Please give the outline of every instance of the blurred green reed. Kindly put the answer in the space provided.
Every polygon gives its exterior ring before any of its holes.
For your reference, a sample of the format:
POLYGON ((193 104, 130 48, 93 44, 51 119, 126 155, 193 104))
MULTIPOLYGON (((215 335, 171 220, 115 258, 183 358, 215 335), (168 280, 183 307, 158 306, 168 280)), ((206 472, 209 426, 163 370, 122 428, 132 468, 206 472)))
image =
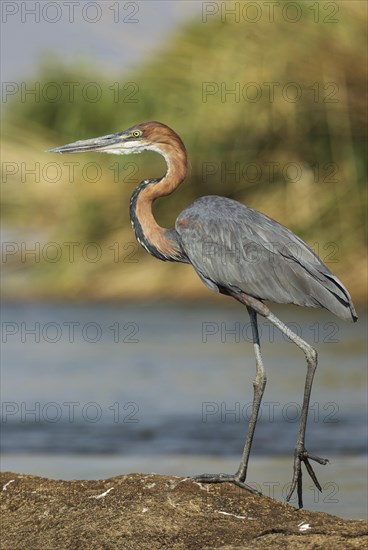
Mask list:
MULTIPOLYGON (((44 153, 45 149, 68 142, 114 132, 147 120, 159 120, 173 127, 184 139, 191 161, 191 175, 181 190, 157 204, 156 213, 162 225, 171 226, 178 212, 200 194, 219 194, 235 198, 263 211, 287 225, 313 246, 334 272, 341 276, 358 300, 364 297, 366 184, 366 40, 365 7, 341 1, 338 24, 316 23, 309 16, 300 24, 291 24, 281 20, 251 24, 228 22, 189 23, 133 72, 122 74, 107 74, 94 67, 93 61, 67 66, 58 58, 45 58, 29 87, 39 82, 40 100, 20 101, 19 94, 7 102, 3 135, 3 161, 29 164, 74 161, 79 163, 71 183, 63 166, 61 181, 52 182, 49 178, 21 181, 21 170, 3 182, 3 216, 8 227, 42 228, 44 240, 95 242, 106 249, 119 242, 127 246, 134 241, 128 218, 128 200, 134 186, 147 177, 158 177, 164 173, 164 162, 152 152, 141 156, 121 157, 90 155, 57 156, 44 153), (83 165, 96 161, 101 167, 101 177, 95 182, 83 176, 83 165), (102 93, 96 101, 91 101, 97 88, 102 93)), ((135 283, 143 264, 146 268, 141 275, 145 295, 164 290, 169 295, 193 295, 199 292, 194 276, 178 271, 181 287, 171 278, 172 268, 154 261, 141 249, 134 250, 134 259, 142 263, 113 261, 113 249, 96 263, 62 257, 56 267, 42 258, 40 262, 25 261, 21 271, 28 276, 23 294, 109 297, 142 295, 135 283)), ((25 279, 15 277, 8 285, 9 295, 17 295, 25 279)))

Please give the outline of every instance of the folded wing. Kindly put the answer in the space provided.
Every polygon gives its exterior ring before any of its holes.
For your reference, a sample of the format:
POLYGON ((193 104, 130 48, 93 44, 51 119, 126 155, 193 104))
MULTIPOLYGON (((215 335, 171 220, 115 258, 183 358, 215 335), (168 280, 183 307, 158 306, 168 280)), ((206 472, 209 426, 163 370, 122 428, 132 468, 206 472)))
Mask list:
POLYGON ((356 313, 349 294, 345 288, 311 249, 299 238, 287 228, 263 214, 230 199, 216 196, 206 196, 195 201, 179 215, 175 226, 182 247, 195 269, 206 285, 216 291, 220 287, 233 291, 241 291, 258 299, 281 303, 289 303, 305 306, 326 308, 341 318, 348 320, 356 320, 356 313))

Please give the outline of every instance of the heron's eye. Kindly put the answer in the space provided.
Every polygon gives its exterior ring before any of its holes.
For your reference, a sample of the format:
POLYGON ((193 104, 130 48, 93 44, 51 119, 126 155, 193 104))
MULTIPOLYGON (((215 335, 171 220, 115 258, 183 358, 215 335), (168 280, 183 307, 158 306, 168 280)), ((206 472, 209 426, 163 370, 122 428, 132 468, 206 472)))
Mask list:
POLYGON ((141 136, 141 132, 137 130, 133 131, 131 135, 134 137, 139 137, 141 136))

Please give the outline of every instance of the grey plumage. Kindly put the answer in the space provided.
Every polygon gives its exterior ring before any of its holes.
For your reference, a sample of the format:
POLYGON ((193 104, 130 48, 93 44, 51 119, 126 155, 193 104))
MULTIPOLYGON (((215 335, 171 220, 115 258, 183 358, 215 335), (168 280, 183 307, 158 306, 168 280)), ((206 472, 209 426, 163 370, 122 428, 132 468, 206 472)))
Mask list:
POLYGON ((222 287, 233 292, 242 291, 258 299, 281 303, 288 303, 304 306, 325 308, 345 320, 356 320, 357 316, 349 294, 342 284, 310 248, 303 241, 287 228, 260 212, 228 198, 216 196, 206 196, 198 199, 180 213, 177 219, 175 227, 182 248, 202 280, 214 291, 222 287))

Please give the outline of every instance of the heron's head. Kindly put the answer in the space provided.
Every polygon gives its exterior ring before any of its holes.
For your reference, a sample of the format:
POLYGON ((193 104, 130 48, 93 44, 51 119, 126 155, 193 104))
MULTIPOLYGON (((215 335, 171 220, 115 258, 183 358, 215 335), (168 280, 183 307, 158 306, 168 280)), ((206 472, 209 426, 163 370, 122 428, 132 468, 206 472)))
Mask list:
POLYGON ((97 152, 115 154, 125 154, 140 153, 145 150, 151 150, 159 152, 165 156, 171 147, 183 149, 185 153, 185 148, 179 136, 169 127, 159 122, 147 122, 139 124, 121 132, 90 139, 77 141, 66 145, 47 150, 50 152, 64 153, 97 152))

